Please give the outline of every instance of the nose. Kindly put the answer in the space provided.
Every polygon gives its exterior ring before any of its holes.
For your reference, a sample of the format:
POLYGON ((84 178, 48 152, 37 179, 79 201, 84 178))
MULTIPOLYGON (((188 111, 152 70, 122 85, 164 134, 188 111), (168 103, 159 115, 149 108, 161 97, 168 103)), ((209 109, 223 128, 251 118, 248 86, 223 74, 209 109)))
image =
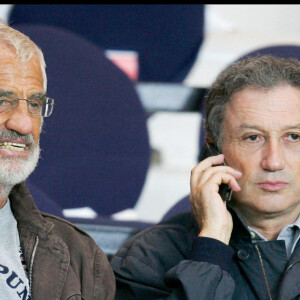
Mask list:
POLYGON ((267 171, 272 171, 270 172, 278 171, 283 169, 285 165, 284 160, 284 155, 283 151, 282 146, 279 141, 270 140, 264 147, 265 148, 263 151, 262 168, 267 171))
POLYGON ((10 114, 5 124, 6 128, 9 129, 13 130, 19 133, 24 135, 32 133, 33 127, 33 121, 31 116, 28 110, 27 103, 26 101, 19 101, 18 105, 15 108, 10 114))

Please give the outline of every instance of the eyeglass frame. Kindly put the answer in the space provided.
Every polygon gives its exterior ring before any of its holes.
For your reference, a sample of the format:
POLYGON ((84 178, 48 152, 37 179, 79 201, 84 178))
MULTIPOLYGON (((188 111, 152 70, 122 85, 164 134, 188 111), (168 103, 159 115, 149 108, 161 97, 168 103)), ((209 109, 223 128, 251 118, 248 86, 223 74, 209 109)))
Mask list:
MULTIPOLYGON (((46 96, 44 94, 44 98, 42 99, 35 99, 35 100, 23 98, 16 98, 12 99, 6 98, 0 96, 0 104, 1 102, 1 101, 5 101, 11 105, 11 108, 15 108, 20 100, 26 101, 29 113, 33 116, 49 117, 52 114, 54 106, 54 99, 46 96), (42 103, 40 114, 35 114, 30 111, 29 104, 36 101, 41 101, 42 103), (43 115, 43 108, 45 106, 45 112, 43 115), (50 106, 50 113, 48 113, 49 109, 50 106), (47 102, 50 101, 50 103, 47 102)), ((2 111, 1 110, 1 104, 0 107, 0 113, 8 111, 10 109, 2 111)))

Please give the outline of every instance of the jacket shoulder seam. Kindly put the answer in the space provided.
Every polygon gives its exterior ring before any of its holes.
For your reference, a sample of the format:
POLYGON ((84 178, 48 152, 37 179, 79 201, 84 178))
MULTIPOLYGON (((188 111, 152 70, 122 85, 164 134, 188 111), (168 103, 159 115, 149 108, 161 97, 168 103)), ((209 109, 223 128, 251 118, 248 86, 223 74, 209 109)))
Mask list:
POLYGON ((89 237, 91 236, 84 230, 78 226, 72 223, 71 222, 59 217, 48 213, 42 212, 41 212, 43 217, 56 220, 57 221, 64 223, 67 225, 68 225, 79 231, 89 237))

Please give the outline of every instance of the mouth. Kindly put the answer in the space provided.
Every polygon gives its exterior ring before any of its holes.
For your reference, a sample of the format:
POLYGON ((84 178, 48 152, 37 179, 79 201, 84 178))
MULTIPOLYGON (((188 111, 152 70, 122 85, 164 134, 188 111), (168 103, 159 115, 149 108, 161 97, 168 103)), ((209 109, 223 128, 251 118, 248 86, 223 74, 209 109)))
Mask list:
POLYGON ((281 181, 265 181, 267 182, 262 182, 258 183, 258 186, 264 190, 266 191, 275 192, 279 191, 285 188, 288 184, 287 182, 281 181))
POLYGON ((27 145, 23 143, 11 142, 0 142, 0 149, 5 149, 13 151, 18 151, 20 152, 25 150, 26 146, 27 145))

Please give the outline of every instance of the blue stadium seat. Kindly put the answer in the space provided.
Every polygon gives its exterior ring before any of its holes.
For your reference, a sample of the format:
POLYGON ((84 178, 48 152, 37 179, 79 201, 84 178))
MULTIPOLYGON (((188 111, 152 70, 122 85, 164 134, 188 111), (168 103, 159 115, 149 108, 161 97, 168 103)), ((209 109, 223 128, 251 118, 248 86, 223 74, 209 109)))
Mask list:
POLYGON ((146 125, 146 115, 132 81, 118 68, 104 56, 103 50, 96 45, 73 32, 58 27, 43 25, 22 24, 13 26, 29 36, 44 52, 47 66, 48 84, 48 95, 55 99, 55 107, 52 116, 46 119, 41 136, 41 159, 37 168, 27 181, 38 187, 58 203, 62 208, 91 207, 100 215, 108 216, 124 209, 133 207, 137 201, 142 190, 149 165, 150 157, 150 150, 148 133, 146 125))
POLYGON ((181 199, 173 206, 166 212, 162 219, 163 220, 165 220, 169 218, 185 211, 191 210, 192 209, 189 201, 189 194, 181 199))
POLYGON ((120 5, 98 4, 93 5, 75 4, 40 4, 30 5, 19 4, 13 6, 8 20, 12 27, 21 23, 44 24, 58 26, 75 32, 90 40, 104 49, 137 51, 139 55, 139 81, 156 82, 182 82, 189 72, 195 61, 204 38, 204 30, 205 4, 171 5, 124 4, 120 5))
POLYGON ((29 183, 27 183, 27 185, 32 195, 34 200, 37 207, 40 211, 52 214, 60 217, 64 217, 62 207, 52 199, 42 190, 38 187, 33 184, 29 183))

